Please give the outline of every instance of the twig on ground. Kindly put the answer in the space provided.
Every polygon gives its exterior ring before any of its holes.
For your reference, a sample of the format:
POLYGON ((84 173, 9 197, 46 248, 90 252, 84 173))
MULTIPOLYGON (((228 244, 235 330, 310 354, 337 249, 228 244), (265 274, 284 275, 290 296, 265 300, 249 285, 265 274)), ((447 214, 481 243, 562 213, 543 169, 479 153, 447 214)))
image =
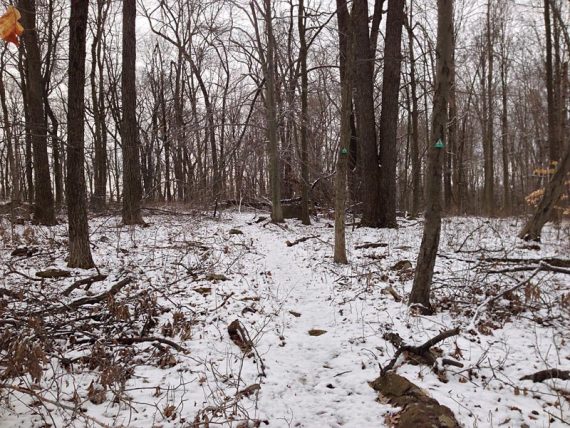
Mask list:
POLYGON ((291 247, 298 244, 306 241, 310 239, 318 238, 320 236, 318 235, 311 235, 313 236, 308 236, 296 239, 297 240, 291 241, 288 240, 284 243, 286 243, 287 247, 291 247))

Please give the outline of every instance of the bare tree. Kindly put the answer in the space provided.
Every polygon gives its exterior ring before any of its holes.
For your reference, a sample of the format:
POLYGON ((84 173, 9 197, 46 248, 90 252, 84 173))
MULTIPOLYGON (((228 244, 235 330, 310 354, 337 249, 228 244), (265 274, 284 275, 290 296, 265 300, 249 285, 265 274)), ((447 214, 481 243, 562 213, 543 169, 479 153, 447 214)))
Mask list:
POLYGON ((123 223, 128 225, 144 223, 141 212, 142 187, 140 169, 140 159, 136 112, 136 10, 136 0, 123 0, 123 32, 122 73, 122 121, 121 134, 123 150, 123 204, 122 215, 123 223))
POLYGON ((354 82, 355 92, 354 102, 357 121, 357 136, 359 143, 361 166, 361 174, 363 185, 361 195, 363 207, 361 222, 362 226, 377 227, 381 226, 380 217, 381 208, 380 189, 380 172, 379 165, 374 102, 374 54, 371 44, 369 31, 368 4, 367 0, 354 0, 351 14, 352 30, 354 34, 354 45, 353 54, 355 58, 354 82))
POLYGON ((270 162, 269 170, 271 192, 272 212, 271 217, 273 222, 283 222, 283 214, 281 204, 281 185, 280 162, 278 140, 277 106, 276 93, 277 88, 275 72, 275 40, 273 30, 273 16, 271 0, 264 0, 264 5, 263 9, 255 2, 251 2, 251 10, 254 21, 259 56, 265 80, 265 104, 267 124, 267 129, 268 151, 270 162), (257 20, 257 10, 262 14, 265 24, 266 46, 264 50, 257 20))
MULTIPOLYGON (((538 205, 533 215, 523 227, 519 233, 519 237, 526 240, 540 240, 542 229, 546 223, 551 219, 555 205, 558 201, 564 189, 565 181, 570 170, 570 146, 567 145, 563 157, 557 165, 556 171, 547 185, 541 200, 538 205)), ((570 36, 565 28, 561 14, 554 1, 546 0, 545 6, 552 8, 554 16, 558 21, 562 28, 564 28, 563 33, 566 46, 570 51, 570 36)), ((548 101, 553 103, 553 99, 549 97, 548 101)), ((552 136, 549 132, 549 138, 552 136)), ((550 116, 550 108, 548 113, 550 116)))
POLYGON ((67 170, 66 189, 68 208, 69 238, 69 257, 68 266, 87 269, 95 266, 93 261, 90 249, 87 210, 87 199, 84 169, 84 139, 85 105, 84 97, 85 75, 86 38, 89 0, 72 0, 71 5, 70 26, 68 100, 68 111, 67 124, 68 130, 67 153, 67 170))
POLYGON ((393 228, 397 227, 396 214, 396 182, 397 134, 398 126, 401 59, 402 29, 405 20, 404 9, 404 0, 389 0, 388 5, 388 11, 386 27, 386 36, 384 52, 384 64, 382 90, 382 110, 380 120, 380 171, 381 183, 380 190, 382 201, 380 216, 380 226, 393 228))
POLYGON ((106 113, 105 102, 104 71, 104 56, 102 50, 104 46, 104 28, 109 10, 110 3, 103 0, 96 0, 96 14, 93 33, 93 39, 91 47, 91 57, 92 61, 90 75, 91 94, 94 128, 93 138, 94 152, 94 192, 91 199, 91 204, 94 210, 101 210, 106 206, 107 184, 107 127, 105 117, 106 113))
POLYGON ((298 28, 300 45, 299 54, 301 81, 301 113, 300 134, 301 168, 302 209, 301 216, 302 223, 306 225, 310 225, 309 208, 309 158, 307 136, 307 130, 309 123, 308 98, 308 80, 307 59, 308 51, 305 24, 306 20, 304 0, 299 0, 298 23, 298 28))
POLYGON ((38 42, 38 36, 36 27, 35 0, 19 0, 19 7, 22 17, 22 22, 25 29, 23 37, 26 54, 25 64, 26 88, 26 103, 28 107, 28 113, 26 125, 29 129, 31 142, 33 149, 34 195, 34 219, 37 223, 45 225, 53 225, 57 223, 55 215, 54 200, 51 184, 47 146, 47 127, 44 109, 41 64, 41 55, 38 42))
POLYGON ((335 235, 334 262, 343 264, 347 264, 345 229, 345 214, 347 194, 346 187, 347 181, 348 158, 351 136, 351 128, 350 121, 352 106, 352 96, 354 73, 354 35, 352 28, 354 16, 348 13, 345 0, 337 0, 337 15, 339 31, 339 43, 341 86, 341 124, 339 149, 337 157, 335 180, 335 235))
POLYGON ((487 76, 482 76, 484 94, 483 92, 484 105, 482 113, 484 117, 484 136, 483 141, 484 163, 484 197, 483 204, 484 210, 487 215, 493 215, 495 211, 494 202, 494 181, 495 177, 494 168, 494 37, 494 19, 492 5, 492 0, 488 0, 486 16, 485 43, 485 47, 482 53, 483 59, 486 65, 487 76))
POLYGON ((410 305, 417 305, 422 312, 430 313, 432 309, 430 302, 430 293, 433 274, 439 244, 441 225, 441 188, 443 149, 448 118, 448 106, 451 82, 450 71, 452 67, 453 55, 453 0, 438 0, 437 47, 436 45, 437 62, 435 90, 433 105, 432 132, 428 150, 427 183, 427 195, 424 230, 419 254, 416 267, 412 291, 409 300, 410 305))

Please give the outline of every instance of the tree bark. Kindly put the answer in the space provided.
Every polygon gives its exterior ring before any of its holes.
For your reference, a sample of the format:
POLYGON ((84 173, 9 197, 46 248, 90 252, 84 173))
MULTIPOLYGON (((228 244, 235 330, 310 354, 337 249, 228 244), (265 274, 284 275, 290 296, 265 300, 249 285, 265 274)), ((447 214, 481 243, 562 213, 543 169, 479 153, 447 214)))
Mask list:
POLYGON ((87 199, 84 169, 84 146, 85 104, 84 99, 86 43, 87 22, 89 6, 89 0, 71 0, 69 60, 68 103, 67 128, 68 133, 67 150, 67 167, 66 188, 68 208, 69 238, 69 256, 68 267, 88 269, 94 267, 93 261, 90 249, 87 210, 87 199))
POLYGON ((28 121, 25 126, 29 127, 33 156, 34 190, 34 221, 43 225, 53 225, 57 223, 55 215, 54 200, 51 184, 47 146, 47 127, 44 110, 41 68, 41 56, 36 29, 35 8, 35 0, 19 0, 19 7, 22 17, 22 23, 25 29, 23 39, 26 52, 26 101, 28 109, 28 121))
POLYGON ((300 43, 299 54, 301 81, 301 113, 300 134, 301 168, 301 220, 303 225, 310 225, 309 206, 309 160, 307 136, 307 128, 309 123, 308 108, 308 81, 307 58, 308 50, 307 45, 305 23, 306 19, 304 5, 304 0, 299 0, 298 24, 299 38, 300 43))
POLYGON ((8 163, 10 171, 11 186, 11 200, 13 205, 19 205, 21 202, 20 175, 20 160, 12 130, 12 123, 10 123, 9 113, 7 103, 6 94, 6 90, 4 82, 4 75, 5 65, 2 57, 2 62, 0 70, 0 103, 2 110, 3 121, 5 137, 7 145, 7 151, 8 163))
MULTIPOLYGON (((459 145, 464 143, 462 142, 458 144, 458 136, 459 122, 456 91, 456 75, 455 58, 453 58, 452 65, 450 72, 450 85, 448 129, 448 146, 445 151, 445 173, 444 171, 445 208, 448 212, 457 207, 458 194, 454 193, 453 180, 458 176, 457 169, 464 168, 458 155, 460 151, 459 145)), ((453 39, 453 52, 455 52, 455 33, 453 39)))
POLYGON ((386 36, 384 52, 384 64, 382 94, 382 108, 380 120, 380 174, 381 178, 380 191, 380 197, 383 201, 380 212, 380 227, 397 228, 396 213, 396 172, 397 150, 397 132, 398 126, 401 58, 401 49, 402 29, 405 17, 404 12, 404 0, 389 0, 388 5, 388 10, 386 28, 386 36))
POLYGON ((501 124, 502 144, 503 187, 503 215, 510 215, 511 211, 510 175, 509 174, 509 132, 508 109, 508 81, 508 56, 506 42, 504 33, 503 31, 502 47, 501 70, 502 104, 501 124))
POLYGON ((106 205, 107 183, 107 133, 105 117, 104 77, 103 70, 104 70, 102 53, 104 24, 105 24, 108 7, 103 0, 97 0, 97 12, 94 35, 91 47, 91 53, 92 61, 90 74, 91 96, 93 107, 94 137, 94 192, 91 199, 92 208, 97 211, 103 210, 106 205))
POLYGON ((140 158, 136 114, 136 24, 136 0, 123 0, 123 35, 122 41, 123 45, 122 60, 122 106, 123 110, 121 132, 123 151, 123 199, 122 218, 125 225, 144 224, 141 213, 142 189, 140 167, 140 158))
POLYGON ((560 146, 557 137, 557 115, 555 103, 555 98, 553 58, 552 37, 552 29, 550 13, 550 0, 544 0, 544 15, 546 46, 546 59, 545 76, 547 92, 547 104, 548 126, 548 144, 550 161, 553 162, 558 161, 560 157, 560 146))
POLYGON ((486 118, 484 131, 485 137, 483 142, 484 160, 484 210, 486 215, 491 216, 495 213, 494 200, 494 129, 493 125, 494 115, 493 67, 494 63, 494 29, 492 28, 491 5, 492 0, 488 0, 487 7, 486 50, 487 62, 486 91, 483 95, 487 101, 485 110, 483 114, 486 118))
POLYGON ((265 102, 266 124, 267 128, 266 132, 268 145, 270 189, 272 206, 271 220, 275 223, 279 223, 284 221, 281 203, 281 180, 277 115, 277 105, 276 92, 277 88, 275 72, 275 42, 273 30, 273 21, 272 4, 271 0, 264 0, 263 16, 265 23, 265 33, 267 40, 265 52, 262 46, 255 10, 256 5, 251 2, 251 8, 254 21, 259 54, 265 80, 265 102))
POLYGON ((341 128, 339 150, 337 157, 335 180, 335 236, 334 259, 335 263, 344 264, 348 263, 346 252, 345 225, 345 214, 347 194, 346 190, 348 163, 351 135, 351 126, 350 122, 352 106, 352 96, 354 68, 353 40, 352 23, 354 18, 349 15, 346 6, 345 0, 337 0, 337 14, 339 29, 339 42, 341 78, 341 128))
POLYGON ((380 191, 380 174, 376 130, 374 98, 374 58, 369 37, 368 14, 368 0, 354 0, 350 19, 354 38, 354 79, 355 97, 354 101, 357 124, 357 133, 359 141, 361 165, 362 169, 361 174, 363 187, 361 194, 363 207, 361 225, 369 227, 379 227, 381 223, 380 213, 381 208, 380 191))
POLYGON ((412 191, 411 216, 414 217, 418 215, 420 208, 420 198, 422 193, 421 182, 421 169, 419 149, 419 113, 416 74, 416 61, 414 51, 414 37, 412 27, 412 6, 410 6, 410 16, 409 21, 406 26, 408 35, 410 62, 410 77, 411 105, 412 109, 411 118, 412 123, 411 140, 411 163, 412 169, 411 173, 412 177, 412 191))
POLYGON ((409 305, 417 305, 424 313, 431 313, 430 293, 434 267, 439 244, 441 225, 441 177, 442 171, 443 149, 435 147, 435 143, 440 140, 445 142, 445 131, 448 119, 448 106, 451 81, 450 71, 452 67, 453 55, 453 0, 438 0, 437 44, 436 49, 437 56, 435 93, 433 102, 432 133, 428 148, 427 187, 427 203, 422 241, 416 267, 412 291, 409 300, 409 305))

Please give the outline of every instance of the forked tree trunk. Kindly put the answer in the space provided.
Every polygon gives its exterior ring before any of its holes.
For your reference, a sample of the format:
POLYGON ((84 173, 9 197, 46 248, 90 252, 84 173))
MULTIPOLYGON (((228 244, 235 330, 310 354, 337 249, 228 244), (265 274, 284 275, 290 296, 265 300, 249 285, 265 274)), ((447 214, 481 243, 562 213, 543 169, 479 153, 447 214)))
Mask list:
POLYGON ((19 7, 22 17, 22 22, 25 29, 23 36, 26 52, 26 101, 28 105, 28 115, 26 125, 30 133, 33 156, 34 190, 34 221, 43 225, 53 225, 57 223, 55 215, 54 200, 51 184, 47 146, 47 126, 44 111, 44 104, 42 98, 43 93, 41 69, 41 55, 38 43, 38 36, 36 30, 35 7, 35 0, 20 0, 19 7))
POLYGON ((122 217, 123 223, 127 225, 138 224, 144 224, 141 213, 142 186, 141 181, 139 145, 137 135, 136 104, 136 28, 135 24, 136 18, 136 0, 123 0, 123 41, 122 64, 122 105, 123 111, 121 133, 123 148, 123 200, 122 217))
POLYGON ((452 67, 453 55, 453 0, 438 0, 437 55, 435 94, 433 104, 432 133, 428 148, 427 185, 427 193, 425 221, 422 241, 416 267, 412 291, 409 300, 410 305, 417 305, 424 313, 431 313, 430 293, 434 267, 439 244, 441 224, 441 185, 443 149, 435 146, 436 142, 445 140, 445 131, 448 119, 448 105, 451 82, 450 71, 452 67))
POLYGON ((66 186, 68 210, 69 236, 69 256, 68 267, 91 269, 94 265, 90 249, 87 210, 87 199, 84 168, 84 146, 85 104, 84 100, 86 41, 86 36, 89 1, 85 0, 71 0, 69 56, 68 108, 67 123, 68 130, 67 153, 67 181, 66 186))

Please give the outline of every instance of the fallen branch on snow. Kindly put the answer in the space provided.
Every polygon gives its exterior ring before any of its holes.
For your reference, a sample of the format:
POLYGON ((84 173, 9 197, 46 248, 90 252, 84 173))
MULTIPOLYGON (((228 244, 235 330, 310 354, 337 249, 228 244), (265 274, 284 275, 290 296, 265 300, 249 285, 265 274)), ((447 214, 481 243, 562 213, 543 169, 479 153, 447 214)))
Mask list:
POLYGON ((93 276, 85 278, 78 280, 69 286, 62 294, 65 296, 69 296, 70 293, 83 285, 87 285, 87 290, 94 282, 104 281, 107 277, 107 275, 102 274, 98 274, 93 276))
MULTIPOLYGON (((396 334, 388 334, 384 336, 386 340, 388 340, 397 347, 397 351, 392 359, 385 367, 381 368, 381 374, 384 374, 393 368, 401 354, 405 352, 414 354, 421 357, 426 358, 428 363, 435 364, 436 360, 434 356, 430 352, 430 348, 440 342, 450 337, 458 335, 460 330, 457 326, 456 328, 444 331, 419 346, 413 346, 404 344, 400 336, 396 334)), ((453 365, 462 364, 455 361, 453 365)), ((448 363, 453 360, 445 359, 448 363)))
POLYGON ((291 242, 291 241, 288 240, 284 243, 286 243, 287 247, 291 247, 300 243, 307 241, 307 240, 319 237, 319 235, 315 235, 311 236, 303 237, 291 242))
POLYGON ((566 268, 570 268, 570 259, 564 259, 552 257, 546 258, 511 258, 483 257, 479 259, 484 262, 491 263, 508 263, 512 264, 516 263, 525 264, 546 264, 553 267, 566 268))
POLYGON ((76 309, 84 305, 100 303, 110 297, 115 295, 125 286, 133 281, 132 277, 127 277, 113 285, 109 290, 95 296, 88 296, 77 299, 67 304, 64 304, 39 311, 34 313, 33 315, 43 315, 49 313, 54 314, 61 313, 76 309))
POLYGON ((536 383, 541 382, 545 380, 556 378, 564 380, 570 380, 570 370, 550 369, 545 370, 539 371, 535 373, 530 375, 526 375, 520 378, 520 380, 531 380, 536 383))

